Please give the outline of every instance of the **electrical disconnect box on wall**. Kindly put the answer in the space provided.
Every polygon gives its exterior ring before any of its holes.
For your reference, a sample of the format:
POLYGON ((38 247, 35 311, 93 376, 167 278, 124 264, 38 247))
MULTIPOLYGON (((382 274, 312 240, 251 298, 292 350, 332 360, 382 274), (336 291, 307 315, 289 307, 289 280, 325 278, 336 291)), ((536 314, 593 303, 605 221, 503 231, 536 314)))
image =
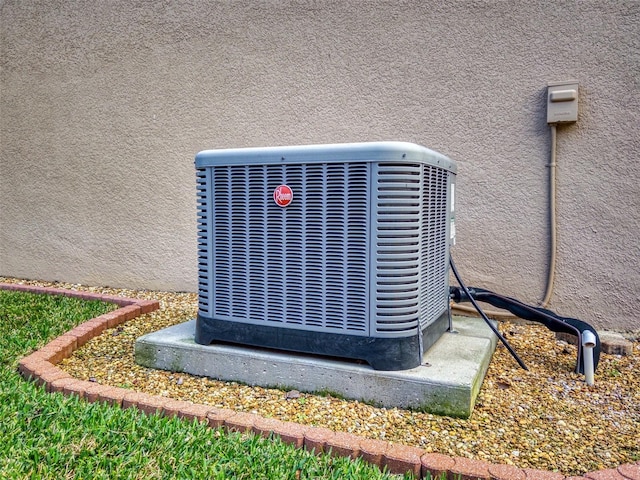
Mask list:
POLYGON ((563 81, 561 82, 551 82, 548 84, 547 97, 547 123, 551 124, 576 122, 578 118, 578 81, 563 81))

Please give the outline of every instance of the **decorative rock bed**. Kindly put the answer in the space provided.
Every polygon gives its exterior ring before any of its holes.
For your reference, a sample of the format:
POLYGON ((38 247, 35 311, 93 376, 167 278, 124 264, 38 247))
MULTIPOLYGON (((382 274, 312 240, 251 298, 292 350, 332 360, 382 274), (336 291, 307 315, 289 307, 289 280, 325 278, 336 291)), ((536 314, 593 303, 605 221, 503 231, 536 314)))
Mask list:
POLYGON ((481 479, 545 479, 570 480, 578 478, 624 480, 640 480, 640 462, 623 464, 617 467, 585 473, 582 477, 568 476, 540 469, 526 468, 428 451, 426 449, 329 429, 325 427, 307 425, 265 417, 255 413, 224 408, 106 385, 76 378, 58 366, 76 350, 108 329, 113 329, 137 317, 160 309, 159 300, 140 300, 83 291, 12 283, 0 283, 0 289, 16 290, 42 294, 55 294, 114 303, 121 308, 85 322, 50 342, 39 350, 19 361, 19 371, 25 377, 45 387, 47 391, 78 396, 90 402, 104 402, 124 408, 136 408, 147 414, 155 413, 206 422, 212 427, 244 432, 252 432, 266 437, 274 435, 295 446, 354 458, 359 456, 394 473, 412 472, 416 478, 424 478, 429 474, 436 476, 446 472, 453 479, 458 474, 462 480, 481 479))

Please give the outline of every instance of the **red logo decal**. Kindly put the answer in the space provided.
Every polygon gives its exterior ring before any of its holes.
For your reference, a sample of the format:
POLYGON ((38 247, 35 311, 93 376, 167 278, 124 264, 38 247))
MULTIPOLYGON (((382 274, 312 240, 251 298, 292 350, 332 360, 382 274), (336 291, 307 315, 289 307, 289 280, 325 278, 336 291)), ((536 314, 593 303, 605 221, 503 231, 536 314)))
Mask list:
POLYGON ((284 184, 279 186, 274 190, 273 197, 276 204, 281 207, 287 207, 292 202, 293 198, 293 191, 288 185, 284 185, 284 184))

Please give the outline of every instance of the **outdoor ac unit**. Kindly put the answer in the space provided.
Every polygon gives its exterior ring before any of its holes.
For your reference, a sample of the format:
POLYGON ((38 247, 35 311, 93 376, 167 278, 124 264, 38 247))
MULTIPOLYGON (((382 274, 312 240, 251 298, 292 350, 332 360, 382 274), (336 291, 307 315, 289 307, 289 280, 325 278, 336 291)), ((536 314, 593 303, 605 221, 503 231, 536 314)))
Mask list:
POLYGON ((449 250, 454 230, 452 223, 455 162, 442 155, 416 144, 398 142, 367 143, 214 150, 199 152, 194 160, 197 172, 199 305, 195 337, 196 343, 226 342, 367 361, 375 370, 402 370, 419 366, 425 351, 448 329, 449 281, 449 250))

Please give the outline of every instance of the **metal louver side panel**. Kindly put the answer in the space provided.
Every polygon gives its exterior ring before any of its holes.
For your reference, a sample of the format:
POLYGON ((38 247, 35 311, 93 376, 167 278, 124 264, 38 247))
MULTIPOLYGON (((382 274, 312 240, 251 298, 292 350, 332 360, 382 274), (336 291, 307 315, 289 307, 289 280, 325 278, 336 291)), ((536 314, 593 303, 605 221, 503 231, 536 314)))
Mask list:
POLYGON ((375 329, 378 336, 405 336, 411 333, 416 333, 419 322, 420 246, 421 221, 422 169, 421 164, 381 164, 374 164, 374 193, 375 210, 374 214, 375 260, 375 329))
POLYGON ((197 246, 198 268, 198 307, 200 312, 204 314, 210 314, 210 297, 209 293, 210 289, 210 277, 209 272, 211 253, 209 247, 210 228, 209 221, 209 203, 207 173, 207 169, 199 168, 196 172, 197 202, 197 246))
POLYGON ((221 320, 306 330, 345 332, 354 335, 368 335, 369 197, 370 165, 365 162, 356 163, 308 164, 227 165, 208 167, 210 173, 208 191, 210 196, 209 215, 212 230, 207 237, 199 236, 199 242, 207 241, 212 253, 208 271, 209 283, 201 281, 200 288, 208 288, 209 295, 200 290, 201 310, 206 306, 208 316, 221 320), (281 209, 273 200, 273 190, 280 184, 288 184, 294 192, 294 200, 290 206, 281 209))
POLYGON ((421 275, 420 294, 420 314, 421 328, 423 329, 437 319, 448 307, 449 298, 448 285, 449 205, 448 199, 449 191, 449 175, 447 171, 425 164, 423 174, 423 191, 421 220, 422 224, 420 266, 421 275))

